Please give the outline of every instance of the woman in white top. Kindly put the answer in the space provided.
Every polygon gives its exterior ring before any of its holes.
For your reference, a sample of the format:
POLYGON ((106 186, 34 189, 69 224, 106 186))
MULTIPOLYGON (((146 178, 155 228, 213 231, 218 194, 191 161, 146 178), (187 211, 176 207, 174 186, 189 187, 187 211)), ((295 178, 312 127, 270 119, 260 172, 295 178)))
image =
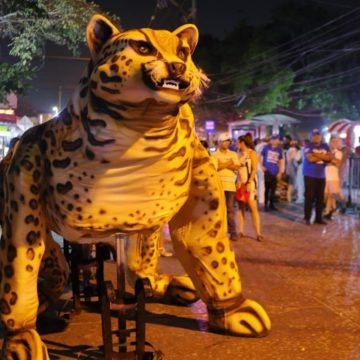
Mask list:
POLYGON ((333 159, 327 165, 325 169, 326 186, 325 187, 325 198, 326 206, 324 218, 328 220, 332 220, 332 215, 336 210, 336 200, 338 197, 344 209, 345 205, 345 199, 343 195, 341 190, 341 186, 339 174, 339 169, 341 162, 343 154, 340 150, 341 144, 341 139, 336 137, 330 138, 330 150, 333 155, 333 159))
POLYGON ((237 182, 237 190, 242 186, 249 194, 248 199, 241 201, 238 201, 239 209, 239 218, 240 236, 243 236, 245 209, 245 201, 247 200, 247 202, 251 211, 253 223, 256 233, 258 242, 264 240, 263 236, 260 229, 260 219, 257 207, 257 168, 258 158, 251 139, 247 136, 240 136, 238 139, 238 148, 241 152, 239 159, 240 164, 238 181, 237 182))

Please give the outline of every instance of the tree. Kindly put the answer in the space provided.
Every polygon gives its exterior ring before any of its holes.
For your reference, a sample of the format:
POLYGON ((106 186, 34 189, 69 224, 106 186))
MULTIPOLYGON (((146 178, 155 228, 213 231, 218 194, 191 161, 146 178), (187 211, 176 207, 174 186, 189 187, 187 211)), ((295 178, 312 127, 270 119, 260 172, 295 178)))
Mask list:
MULTIPOLYGON (((8 41, 9 53, 14 59, 11 64, 3 61, 0 65, 0 102, 4 100, 7 94, 12 91, 20 95, 24 94, 29 86, 29 82, 35 74, 37 69, 34 64, 35 59, 43 61, 45 53, 45 44, 49 41, 59 45, 64 45, 74 53, 78 53, 80 46, 85 42, 85 27, 90 17, 95 13, 101 12, 99 6, 93 3, 82 0, 1 0, 0 11, 0 38, 8 41)), ((118 21, 114 16, 113 20, 118 21)))

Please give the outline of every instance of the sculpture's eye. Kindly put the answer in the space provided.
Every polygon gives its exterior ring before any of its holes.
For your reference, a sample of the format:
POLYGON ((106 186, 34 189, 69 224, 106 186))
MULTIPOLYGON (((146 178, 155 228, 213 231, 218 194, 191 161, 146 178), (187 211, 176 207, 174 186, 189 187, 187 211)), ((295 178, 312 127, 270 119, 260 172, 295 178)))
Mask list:
POLYGON ((183 47, 179 49, 177 55, 181 60, 185 61, 189 53, 189 49, 183 47))
POLYGON ((140 41, 132 40, 131 39, 130 44, 136 52, 137 52, 142 55, 156 55, 157 52, 155 48, 149 43, 145 41, 140 41))

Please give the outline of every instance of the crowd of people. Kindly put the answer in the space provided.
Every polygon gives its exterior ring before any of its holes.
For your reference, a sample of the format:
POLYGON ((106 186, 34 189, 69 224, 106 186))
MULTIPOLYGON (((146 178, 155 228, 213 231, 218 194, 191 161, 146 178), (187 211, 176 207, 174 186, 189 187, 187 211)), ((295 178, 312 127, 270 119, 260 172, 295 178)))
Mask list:
MULTIPOLYGON (((259 139, 253 139, 250 133, 240 136, 235 143, 228 133, 221 133, 217 140, 217 149, 211 155, 221 181, 225 195, 227 210, 228 231, 230 239, 235 241, 244 236, 244 219, 246 207, 250 210, 257 241, 264 240, 261 229, 258 206, 265 211, 279 211, 275 204, 278 200, 278 182, 286 183, 286 199, 289 203, 293 201, 304 206, 304 222, 308 225, 312 224, 312 212, 315 207, 315 215, 314 224, 327 225, 325 220, 331 220, 339 202, 342 212, 345 212, 345 200, 341 190, 342 181, 346 164, 346 154, 340 138, 333 136, 328 144, 322 141, 321 132, 317 129, 313 129, 310 135, 310 139, 306 139, 302 142, 292 139, 290 135, 286 135, 281 139, 279 135, 274 135, 259 139), (236 229, 236 214, 238 214, 239 234, 236 229)), ((207 148, 207 143, 203 140, 203 145, 207 148)))

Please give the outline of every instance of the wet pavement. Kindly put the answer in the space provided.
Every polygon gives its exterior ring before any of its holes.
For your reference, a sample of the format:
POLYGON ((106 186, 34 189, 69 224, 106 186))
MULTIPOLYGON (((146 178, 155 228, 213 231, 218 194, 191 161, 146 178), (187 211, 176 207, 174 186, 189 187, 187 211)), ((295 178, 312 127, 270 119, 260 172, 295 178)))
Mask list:
MULTIPOLYGON (((246 214, 245 238, 233 243, 240 269, 245 296, 259 301, 265 308, 271 317, 273 328, 269 336, 258 339, 241 338, 209 333, 207 329, 207 316, 204 304, 200 301, 188 307, 173 306, 154 303, 147 304, 147 341, 163 353, 165 360, 195 359, 218 360, 226 359, 257 360, 360 360, 360 219, 357 213, 351 216, 338 214, 328 225, 304 225, 301 206, 280 204, 279 211, 261 213, 262 226, 265 242, 257 242, 251 225, 250 214, 246 214)), ((99 311, 93 306, 68 320, 66 311, 70 306, 71 291, 63 295, 64 302, 57 304, 65 307, 58 318, 54 308, 39 319, 39 327, 43 339, 47 345, 51 359, 101 359, 101 324, 99 311)), ((177 274, 182 273, 182 269, 176 257, 161 258, 161 270, 177 274)), ((109 262, 106 266, 106 277, 114 278, 115 265, 109 262)), ((171 250, 171 243, 166 243, 167 250, 171 250)))

